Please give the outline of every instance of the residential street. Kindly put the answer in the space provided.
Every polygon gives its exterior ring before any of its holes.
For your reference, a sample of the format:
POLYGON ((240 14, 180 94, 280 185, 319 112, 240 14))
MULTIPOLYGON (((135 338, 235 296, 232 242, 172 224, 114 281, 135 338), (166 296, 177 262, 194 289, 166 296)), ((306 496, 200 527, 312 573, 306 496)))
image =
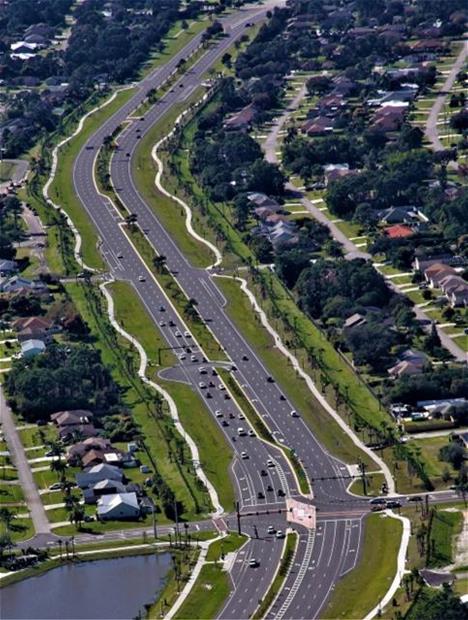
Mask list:
POLYGON ((51 528, 41 501, 27 458, 25 451, 20 439, 11 410, 7 405, 2 389, 0 388, 0 418, 6 442, 7 442, 12 460, 18 471, 18 476, 33 523, 36 534, 51 534, 51 528))

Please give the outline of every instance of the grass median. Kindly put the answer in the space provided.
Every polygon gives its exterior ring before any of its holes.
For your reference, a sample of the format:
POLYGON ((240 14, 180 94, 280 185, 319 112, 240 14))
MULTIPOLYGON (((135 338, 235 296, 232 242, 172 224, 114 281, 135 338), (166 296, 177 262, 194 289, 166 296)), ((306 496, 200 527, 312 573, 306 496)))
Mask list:
POLYGON ((200 573, 189 595, 175 616, 176 619, 205 620, 210 620, 217 617, 217 615, 230 592, 230 580, 227 573, 218 565, 212 564, 206 564, 202 568, 200 573))
POLYGON ((397 567, 397 556, 402 533, 402 523, 393 518, 375 514, 367 517, 365 522, 364 541, 360 557, 357 566, 337 583, 330 601, 327 607, 323 612, 322 619, 363 618, 384 596, 393 580, 397 567))

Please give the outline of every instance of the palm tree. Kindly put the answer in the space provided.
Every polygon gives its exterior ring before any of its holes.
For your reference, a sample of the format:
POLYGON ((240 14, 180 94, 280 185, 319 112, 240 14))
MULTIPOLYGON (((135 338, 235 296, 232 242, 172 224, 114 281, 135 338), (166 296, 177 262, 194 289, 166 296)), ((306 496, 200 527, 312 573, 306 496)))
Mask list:
POLYGON ((16 517, 16 514, 12 511, 5 507, 1 507, 0 510, 0 522, 3 523, 7 532, 10 530, 11 525, 13 521, 16 517))
POLYGON ((188 317, 192 319, 196 318, 198 314, 196 310, 196 307, 198 304, 197 300, 193 298, 189 298, 186 303, 183 310, 184 314, 188 317))
POLYGON ((154 267, 158 273, 161 273, 166 263, 166 256, 162 255, 156 255, 158 256, 154 256, 152 261, 154 267))

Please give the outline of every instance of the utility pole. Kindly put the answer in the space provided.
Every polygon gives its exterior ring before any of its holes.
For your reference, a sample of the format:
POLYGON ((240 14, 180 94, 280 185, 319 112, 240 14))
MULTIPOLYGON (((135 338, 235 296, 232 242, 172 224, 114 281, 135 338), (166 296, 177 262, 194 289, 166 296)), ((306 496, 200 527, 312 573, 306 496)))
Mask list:
POLYGON ((242 535, 241 527, 241 523, 239 507, 239 503, 237 500, 236 505, 236 510, 237 522, 238 534, 241 535, 242 535))
POLYGON ((366 470, 366 466, 364 462, 360 459, 358 464, 360 472, 361 472, 361 476, 363 487, 363 492, 367 497, 367 489, 366 470))
POLYGON ((177 541, 179 537, 179 529, 178 518, 177 503, 175 500, 173 506, 174 504, 175 520, 175 529, 176 545, 177 547, 177 541))
POLYGON ((153 529, 154 539, 157 540, 157 528, 156 523, 155 508, 154 501, 152 504, 152 513, 153 529))

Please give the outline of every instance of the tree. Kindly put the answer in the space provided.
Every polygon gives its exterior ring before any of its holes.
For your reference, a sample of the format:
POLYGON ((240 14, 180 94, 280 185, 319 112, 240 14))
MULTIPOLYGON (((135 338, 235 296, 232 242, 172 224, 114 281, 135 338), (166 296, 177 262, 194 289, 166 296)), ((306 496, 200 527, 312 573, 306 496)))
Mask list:
POLYGON ((461 444, 456 441, 451 440, 448 445, 442 447, 439 451, 439 458, 444 461, 451 463, 456 470, 460 469, 465 457, 465 449, 461 444))
POLYGON ((165 255, 157 255, 152 258, 153 265, 157 272, 160 273, 162 272, 166 264, 167 259, 165 255))

